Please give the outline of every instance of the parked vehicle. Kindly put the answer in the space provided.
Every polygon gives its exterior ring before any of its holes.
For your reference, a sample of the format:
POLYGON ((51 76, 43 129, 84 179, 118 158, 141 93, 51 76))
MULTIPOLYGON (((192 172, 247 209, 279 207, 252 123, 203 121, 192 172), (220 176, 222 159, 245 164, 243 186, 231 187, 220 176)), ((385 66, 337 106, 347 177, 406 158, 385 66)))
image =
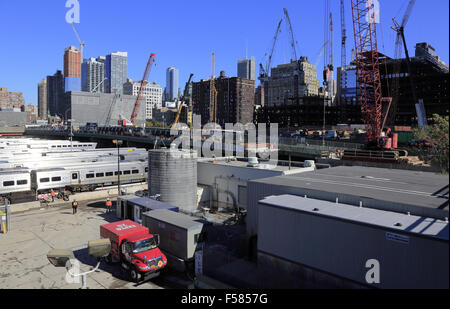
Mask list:
POLYGON ((120 263, 121 267, 127 271, 131 280, 136 283, 153 278, 159 275, 161 271, 167 264, 167 257, 159 250, 159 235, 154 235, 149 233, 149 229, 137 223, 130 220, 124 220, 122 221, 106 224, 100 226, 100 237, 110 239, 111 245, 111 249, 110 253, 106 258, 107 263, 120 263))

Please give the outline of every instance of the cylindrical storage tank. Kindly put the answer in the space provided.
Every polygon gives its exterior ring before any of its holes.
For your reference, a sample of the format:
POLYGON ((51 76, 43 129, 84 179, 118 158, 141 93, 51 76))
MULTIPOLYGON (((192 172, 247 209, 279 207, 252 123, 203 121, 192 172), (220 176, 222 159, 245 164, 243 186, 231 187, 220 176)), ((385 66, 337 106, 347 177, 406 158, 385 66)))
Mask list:
POLYGON ((159 149, 155 150, 150 150, 148 159, 149 169, 148 191, 152 197, 159 193, 161 201, 178 207, 182 210, 188 212, 194 212, 197 208, 197 152, 188 150, 168 149, 159 149))

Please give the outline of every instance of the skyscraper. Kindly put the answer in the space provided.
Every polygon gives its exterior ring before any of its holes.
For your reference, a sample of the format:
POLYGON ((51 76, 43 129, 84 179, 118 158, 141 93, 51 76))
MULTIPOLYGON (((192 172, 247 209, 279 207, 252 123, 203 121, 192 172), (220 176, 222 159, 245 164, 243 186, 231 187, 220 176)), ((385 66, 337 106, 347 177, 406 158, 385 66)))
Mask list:
POLYGON ((94 58, 85 59, 82 64, 82 74, 81 78, 82 86, 82 91, 88 92, 92 92, 96 87, 96 92, 105 93, 105 83, 106 81, 102 83, 105 77, 105 67, 106 57, 100 57, 96 59, 94 58))
POLYGON ((250 58, 252 59, 238 59, 238 68, 237 66, 238 77, 245 79, 254 80, 256 80, 256 63, 254 57, 250 58))
POLYGON ((105 91, 108 93, 112 93, 116 92, 123 95, 123 89, 124 85, 127 81, 127 52, 116 52, 106 56, 105 69, 105 76, 108 80, 105 80, 105 91))
POLYGON ((76 47, 72 46, 65 49, 64 58, 64 92, 75 91, 81 91, 81 53, 76 47))
POLYGON ((48 119, 48 115, 47 94, 47 79, 42 79, 42 80, 38 85, 38 114, 39 118, 43 120, 47 120, 48 119))
POLYGON ((64 110, 64 96, 63 98, 64 92, 64 77, 61 71, 59 69, 55 74, 51 76, 47 76, 47 97, 48 115, 52 116, 56 116, 58 115, 63 116, 64 110))
POLYGON ((166 72, 166 84, 165 97, 165 101, 172 102, 176 101, 177 98, 178 100, 179 77, 179 70, 174 67, 169 67, 166 72))

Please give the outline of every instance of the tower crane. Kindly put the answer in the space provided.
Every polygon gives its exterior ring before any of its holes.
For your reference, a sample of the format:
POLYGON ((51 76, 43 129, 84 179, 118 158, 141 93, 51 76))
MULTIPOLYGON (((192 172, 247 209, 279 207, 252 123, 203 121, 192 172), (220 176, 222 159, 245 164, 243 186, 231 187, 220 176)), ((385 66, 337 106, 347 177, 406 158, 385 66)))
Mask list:
POLYGON ((210 122, 212 122, 216 123, 217 121, 217 91, 215 87, 215 55, 216 54, 212 53, 211 64, 211 69, 210 90, 210 104, 209 108, 210 116, 210 122))
POLYGON ((77 32, 73 23, 71 23, 72 27, 74 31, 78 41, 79 41, 80 47, 81 57, 81 61, 83 61, 83 52, 85 44, 85 41, 81 41, 80 36, 79 38, 78 32, 77 32))
POLYGON ((178 122, 184 105, 186 98, 188 94, 188 88, 192 78, 194 74, 192 73, 191 73, 187 82, 185 86, 184 92, 182 97, 181 100, 180 106, 174 122, 171 128, 176 126, 178 122))
MULTIPOLYGON (((419 122, 419 126, 427 126, 426 116, 424 112, 423 100, 418 101, 415 85, 413 74, 412 75, 411 63, 407 47, 405 38, 404 29, 410 17, 412 9, 414 5, 416 0, 410 0, 401 23, 400 25, 393 17, 394 26, 390 27, 397 33, 395 45, 396 47, 395 51, 396 61, 400 58, 401 52, 401 45, 403 42, 403 47, 405 52, 408 74, 410 78, 410 82, 411 90, 413 101, 416 107, 417 114, 419 122)), ((394 110, 396 110, 396 105, 398 98, 399 78, 397 77, 394 85, 395 99, 395 106, 394 110)), ((399 68, 399 63, 396 67, 397 71, 399 68)))
POLYGON ((147 80, 150 73, 151 69, 152 66, 155 61, 155 58, 154 60, 156 54, 152 53, 151 53, 145 69, 143 77, 141 81, 140 87, 137 98, 131 117, 130 122, 134 125, 137 118, 140 105, 141 105, 142 95, 144 91, 144 87, 148 82, 147 80))
MULTIPOLYGON (((347 88, 347 73, 344 68, 347 64, 346 55, 346 41, 347 37, 346 33, 345 16, 345 11, 344 0, 340 0, 340 6, 341 28, 341 85, 337 86, 341 89, 343 88, 347 88)), ((339 102, 340 104, 345 103, 346 99, 346 95, 341 93, 339 97, 339 102)))

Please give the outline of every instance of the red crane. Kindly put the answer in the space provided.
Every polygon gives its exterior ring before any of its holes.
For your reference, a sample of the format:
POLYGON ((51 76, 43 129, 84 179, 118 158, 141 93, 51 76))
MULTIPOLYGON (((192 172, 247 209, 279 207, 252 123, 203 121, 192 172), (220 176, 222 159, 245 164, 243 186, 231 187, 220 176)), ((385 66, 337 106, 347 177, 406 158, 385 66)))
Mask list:
POLYGON ((368 147, 380 147, 380 139, 383 128, 382 119, 382 100, 381 85, 379 65, 379 55, 377 47, 376 22, 378 12, 376 10, 374 6, 374 1, 360 0, 351 0, 353 21, 353 25, 355 44, 355 57, 357 69, 357 81, 363 121, 368 127, 367 131, 368 147))
POLYGON ((137 98, 132 115, 130 120, 133 125, 134 125, 138 115, 138 111, 141 104, 142 96, 143 90, 144 92, 144 87, 148 82, 147 80, 151 70, 152 65, 155 61, 154 58, 156 54, 152 53, 148 61, 141 83, 137 98))

